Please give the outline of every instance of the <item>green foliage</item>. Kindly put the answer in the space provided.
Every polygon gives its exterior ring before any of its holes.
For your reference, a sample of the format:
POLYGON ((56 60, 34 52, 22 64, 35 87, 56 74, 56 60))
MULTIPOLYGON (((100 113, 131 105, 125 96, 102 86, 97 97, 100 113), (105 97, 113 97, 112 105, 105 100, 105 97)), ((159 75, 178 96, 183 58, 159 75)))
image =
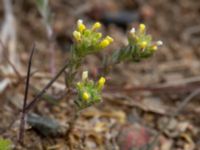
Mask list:
POLYGON ((0 138, 0 150, 11 150, 11 145, 12 145, 11 141, 10 141, 6 139, 0 138))

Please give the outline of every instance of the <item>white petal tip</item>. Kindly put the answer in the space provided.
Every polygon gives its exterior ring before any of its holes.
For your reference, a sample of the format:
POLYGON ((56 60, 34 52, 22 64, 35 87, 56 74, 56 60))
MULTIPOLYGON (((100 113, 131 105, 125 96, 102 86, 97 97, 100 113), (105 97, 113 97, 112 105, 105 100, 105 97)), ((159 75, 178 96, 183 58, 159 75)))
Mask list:
POLYGON ((82 24, 83 22, 82 18, 81 20, 80 18, 77 22, 78 24, 82 24))
POLYGON ((134 29, 136 28, 132 28, 130 31, 131 34, 134 34, 136 30, 134 29))
POLYGON ((163 45, 163 42, 161 41, 157 41, 157 45, 159 46, 163 45))

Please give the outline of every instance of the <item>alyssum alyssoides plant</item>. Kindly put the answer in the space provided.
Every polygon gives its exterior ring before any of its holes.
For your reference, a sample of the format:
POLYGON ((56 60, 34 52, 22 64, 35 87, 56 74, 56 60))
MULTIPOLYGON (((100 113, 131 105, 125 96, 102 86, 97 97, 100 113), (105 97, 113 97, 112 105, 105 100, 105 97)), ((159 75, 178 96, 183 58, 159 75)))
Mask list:
MULTIPOLYGON (((146 26, 140 23, 138 31, 134 28, 131 29, 128 36, 128 45, 126 45, 117 51, 114 52, 110 57, 106 58, 108 60, 107 65, 111 65, 126 61, 130 61, 137 62, 141 60, 149 57, 153 55, 157 51, 158 47, 162 45, 162 41, 152 42, 152 37, 146 33, 146 26)), ((73 33, 74 40, 74 44, 72 48, 72 59, 79 60, 83 59, 86 55, 95 53, 100 51, 109 45, 113 42, 113 38, 109 36, 102 38, 102 34, 97 30, 102 26, 98 21, 89 29, 84 25, 82 20, 77 20, 77 29, 73 33)), ((84 72, 82 76, 82 81, 77 83, 76 88, 78 95, 78 97, 75 103, 79 110, 86 108, 96 103, 101 101, 101 91, 103 87, 106 79, 102 76, 96 84, 94 81, 88 79, 87 74, 89 73, 84 72)))
MULTIPOLYGON (((75 88, 77 93, 77 97, 74 103, 78 109, 77 108, 78 112, 101 101, 102 98, 101 93, 106 80, 105 77, 101 77, 98 81, 94 82, 92 79, 88 79, 88 73, 84 72, 82 76, 82 80, 75 85, 74 82, 74 77, 77 73, 78 70, 86 56, 90 54, 94 54, 101 51, 108 46, 114 41, 112 37, 108 36, 103 36, 101 32, 97 31, 102 27, 101 23, 97 22, 93 24, 91 28, 86 27, 82 20, 78 20, 77 23, 76 29, 73 33, 74 42, 71 48, 71 56, 69 60, 63 66, 60 70, 55 76, 33 99, 30 103, 26 104, 26 97, 24 103, 23 114, 28 112, 39 100, 39 99, 46 91, 57 79, 61 74, 65 72, 66 82, 67 91, 70 92, 72 88, 75 88)), ((128 44, 118 50, 115 50, 111 56, 107 56, 106 60, 106 65, 113 65, 121 62, 128 61, 137 62, 141 60, 149 57, 153 55, 157 50, 158 46, 162 45, 162 41, 152 42, 151 36, 146 33, 146 28, 144 24, 140 24, 138 29, 132 28, 128 36, 128 44)), ((24 130, 20 130, 20 134, 19 139, 22 139, 22 131, 24 130)), ((22 129, 23 129, 24 116, 21 122, 22 129)), ((34 50, 34 47, 30 57, 30 61, 32 59, 32 55, 34 50)), ((27 81, 29 81, 29 76, 27 76, 27 81)), ((29 67, 27 74, 29 73, 30 69, 29 67)))

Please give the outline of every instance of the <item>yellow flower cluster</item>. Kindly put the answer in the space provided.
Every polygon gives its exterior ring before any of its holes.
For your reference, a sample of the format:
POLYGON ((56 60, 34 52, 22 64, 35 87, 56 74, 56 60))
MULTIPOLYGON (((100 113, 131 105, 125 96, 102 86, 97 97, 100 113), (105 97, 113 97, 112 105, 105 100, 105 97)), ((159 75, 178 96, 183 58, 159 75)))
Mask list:
POLYGON ((152 39, 151 35, 147 34, 146 31, 146 27, 144 24, 140 24, 137 30, 134 28, 131 29, 130 32, 128 39, 128 45, 125 46, 125 47, 118 51, 113 54, 113 61, 118 63, 124 61, 129 61, 138 62, 144 59, 148 58, 153 55, 158 48, 158 46, 160 46, 163 44, 162 41, 153 42, 152 39))
POLYGON ((163 44, 162 41, 158 41, 155 43, 151 44, 151 38, 150 36, 146 34, 146 28, 145 24, 140 24, 139 26, 139 30, 137 31, 136 32, 135 28, 132 28, 130 31, 130 33, 134 41, 134 44, 139 45, 140 48, 144 50, 144 49, 148 48, 152 50, 152 51, 156 51, 158 48, 158 46, 161 46, 163 44))
POLYGON ((75 102, 75 103, 79 109, 87 108, 88 107, 92 105, 101 101, 102 97, 101 95, 103 87, 104 87, 106 80, 104 77, 98 78, 100 79, 96 82, 93 81, 88 79, 88 72, 86 71, 85 70, 82 74, 82 81, 78 82, 76 86, 77 91, 78 95, 78 99, 75 102))
POLYGON ((93 24, 91 28, 88 28, 84 25, 82 20, 78 20, 77 22, 77 26, 75 31, 73 32, 73 36, 75 40, 75 44, 76 54, 79 55, 84 56, 91 53, 95 52, 107 47, 109 45, 113 42, 113 38, 109 37, 111 36, 106 36, 105 38, 101 39, 102 37, 102 33, 96 31, 102 27, 101 23, 97 22, 93 24))
MULTIPOLYGON (((104 77, 102 77, 98 80, 97 85, 98 90, 102 90, 105 84, 106 80, 104 77)), ((86 101, 88 101, 90 97, 90 94, 89 93, 85 91, 85 92, 82 93, 82 99, 86 101)), ((88 76, 88 72, 86 71, 84 71, 82 75, 82 80, 85 81, 87 80, 88 76)), ((80 81, 79 83, 78 81, 77 86, 79 86, 80 88, 81 84, 80 81)))

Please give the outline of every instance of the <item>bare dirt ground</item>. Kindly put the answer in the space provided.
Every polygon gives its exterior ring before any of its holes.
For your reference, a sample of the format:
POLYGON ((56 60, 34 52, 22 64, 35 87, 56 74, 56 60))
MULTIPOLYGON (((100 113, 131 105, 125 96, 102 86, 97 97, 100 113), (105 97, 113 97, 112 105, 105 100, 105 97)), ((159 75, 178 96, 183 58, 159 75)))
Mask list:
MULTIPOLYGON (((198 150, 200 146, 200 123, 199 119, 200 107, 198 91, 200 84, 200 22, 199 18, 200 12, 200 1, 194 0, 98 0, 91 1, 81 0, 64 0, 50 1, 50 6, 53 19, 52 23, 54 35, 54 39, 50 42, 46 33, 42 18, 37 9, 34 0, 15 0, 13 3, 13 12, 15 16, 16 34, 16 41, 15 46, 16 59, 11 61, 18 70, 20 76, 13 72, 12 66, 6 57, 2 58, 0 77, 0 114, 1 118, 0 129, 2 136, 9 139, 16 145, 19 131, 19 117, 17 113, 22 107, 24 93, 25 79, 27 68, 29 55, 32 44, 36 43, 36 52, 34 56, 32 69, 31 84, 29 99, 33 98, 38 92, 34 87, 41 90, 47 82, 51 79, 54 71, 57 72, 69 55, 70 45, 72 42, 72 35, 77 19, 82 18, 86 24, 90 25, 98 19, 104 24, 103 32, 110 35, 115 39, 115 43, 101 54, 88 56, 78 74, 76 80, 80 78, 82 71, 87 69, 92 77, 96 79, 101 74, 100 69, 103 54, 108 54, 112 51, 116 50, 126 42, 126 35, 131 26, 135 26, 142 22, 146 24, 149 32, 156 40, 160 39, 165 43, 153 57, 138 63, 126 63, 117 65, 107 77, 108 80, 103 93, 103 102, 99 104, 82 111, 76 121, 73 129, 66 135, 67 126, 74 114, 74 110, 73 106, 74 94, 70 97, 65 94, 65 90, 64 77, 61 77, 48 91, 46 97, 42 97, 40 102, 30 112, 36 114, 44 119, 43 123, 52 124, 43 118, 47 117, 56 120, 60 128, 52 128, 54 133, 49 132, 45 136, 42 129, 33 123, 26 125, 24 145, 18 145, 16 149, 33 150, 65 150, 69 149, 78 150, 148 150, 152 145, 152 141, 157 141, 153 150, 198 150), (54 49, 54 56, 55 66, 50 65, 52 61, 51 48, 53 42, 54 49), (6 129, 13 120, 16 120, 12 127, 6 129), (189 95, 188 103, 183 103, 189 95)), ((2 0, 0 3, 0 23, 3 27, 5 13, 2 0)), ((13 46, 12 40, 5 46, 13 46)), ((8 51, 4 50, 9 56, 8 51)))

